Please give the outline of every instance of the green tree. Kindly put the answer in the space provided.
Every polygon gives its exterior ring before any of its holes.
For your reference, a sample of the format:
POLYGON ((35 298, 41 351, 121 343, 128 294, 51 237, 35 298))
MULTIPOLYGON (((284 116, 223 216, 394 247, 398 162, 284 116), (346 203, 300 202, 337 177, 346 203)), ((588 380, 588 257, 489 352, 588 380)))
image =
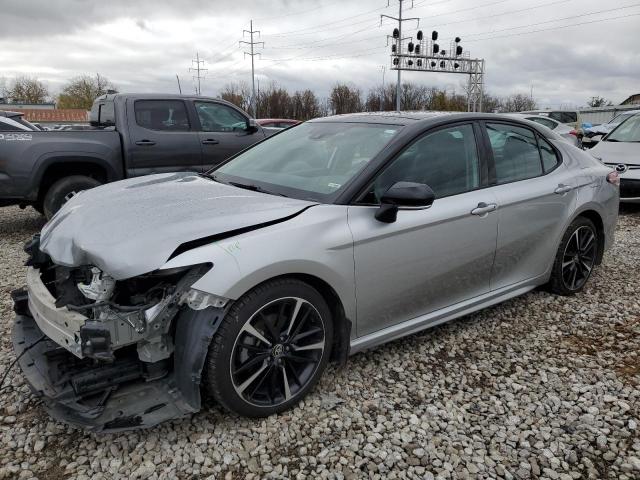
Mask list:
POLYGON ((96 98, 109 92, 115 93, 117 91, 113 84, 105 77, 101 76, 99 73, 94 76, 84 75, 72 79, 64 86, 62 92, 58 95, 57 107, 63 109, 80 109, 89 110, 96 98))

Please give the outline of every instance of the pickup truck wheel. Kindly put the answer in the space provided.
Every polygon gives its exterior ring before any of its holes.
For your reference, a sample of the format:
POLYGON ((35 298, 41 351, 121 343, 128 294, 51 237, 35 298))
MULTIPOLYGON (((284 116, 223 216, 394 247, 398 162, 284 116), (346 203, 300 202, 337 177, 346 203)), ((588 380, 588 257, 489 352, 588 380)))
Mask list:
POLYGON ((77 175, 63 178, 57 181, 52 185, 44 196, 43 205, 44 214, 48 220, 73 196, 79 192, 85 190, 101 185, 101 183, 93 178, 85 176, 77 175))

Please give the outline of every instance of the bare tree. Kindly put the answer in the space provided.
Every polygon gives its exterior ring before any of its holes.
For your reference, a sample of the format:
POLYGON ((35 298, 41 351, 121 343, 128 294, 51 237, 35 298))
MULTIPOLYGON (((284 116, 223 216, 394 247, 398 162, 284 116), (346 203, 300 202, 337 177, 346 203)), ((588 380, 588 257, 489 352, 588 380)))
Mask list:
POLYGON ((83 75, 72 79, 64 86, 62 91, 59 95, 57 104, 58 108, 72 108, 89 110, 96 98, 109 92, 110 91, 115 92, 117 88, 106 78, 97 73, 95 76, 83 75))
POLYGON ((292 105, 291 108, 291 117, 298 120, 304 121, 321 116, 320 111, 321 109, 319 100, 311 90, 308 89, 303 91, 296 91, 291 98, 292 105))
POLYGON ((529 110, 534 110, 536 107, 536 102, 529 96, 521 94, 514 94, 504 98, 502 102, 502 110, 506 112, 517 112, 529 110))
POLYGON ((247 83, 243 81, 241 82, 234 82, 225 85, 220 93, 220 98, 233 104, 246 111, 250 108, 251 96, 251 91, 247 83))
POLYGON ((362 111, 361 91, 356 87, 338 83, 333 88, 330 95, 331 108, 335 114, 353 113, 362 111))
POLYGON ((31 77, 22 76, 14 79, 12 84, 7 93, 13 103, 36 104, 40 104, 45 103, 49 96, 49 93, 47 87, 35 77, 31 78, 31 77))
POLYGON ((285 88, 279 86, 275 83, 271 83, 267 89, 260 91, 258 96, 257 109, 261 117, 266 118, 290 118, 292 115, 292 104, 291 97, 285 88))

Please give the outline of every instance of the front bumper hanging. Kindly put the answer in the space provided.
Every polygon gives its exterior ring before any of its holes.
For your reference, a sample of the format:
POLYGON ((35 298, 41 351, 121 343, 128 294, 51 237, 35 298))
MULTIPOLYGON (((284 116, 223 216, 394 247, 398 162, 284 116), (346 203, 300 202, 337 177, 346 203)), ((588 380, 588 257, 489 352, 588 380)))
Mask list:
POLYGON ((211 307, 201 311, 185 310, 177 319, 174 357, 172 371, 164 377, 156 380, 147 380, 143 377, 141 363, 132 359, 123 358, 107 363, 88 358, 79 358, 46 335, 31 314, 29 296, 24 289, 12 292, 16 314, 12 335, 13 344, 16 356, 22 355, 18 363, 33 393, 42 399, 46 410, 55 419, 90 431, 113 432, 151 427, 167 420, 180 418, 198 411, 201 407, 200 388, 200 378, 210 340, 224 315, 225 310, 211 307))

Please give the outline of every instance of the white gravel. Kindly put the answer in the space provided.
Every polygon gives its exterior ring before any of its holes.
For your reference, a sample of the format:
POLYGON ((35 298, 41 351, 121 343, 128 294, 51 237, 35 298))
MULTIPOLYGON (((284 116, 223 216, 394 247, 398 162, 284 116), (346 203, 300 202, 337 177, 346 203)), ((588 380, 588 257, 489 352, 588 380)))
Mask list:
MULTIPOLYGON (((616 244, 581 295, 562 299, 539 290, 485 311, 351 358, 345 368, 331 369, 304 403, 290 412, 261 420, 238 419, 213 405, 189 419, 171 422, 149 430, 116 435, 90 435, 50 420, 30 393, 17 369, 9 377, 14 388, 0 395, 0 478, 28 479, 195 478, 434 478, 577 479, 640 479, 640 273, 640 208, 626 210, 620 219, 616 244)), ((9 291, 24 284, 22 243, 43 224, 35 211, 5 208, 0 210, 0 374, 14 357, 10 344, 11 304, 9 291)))

